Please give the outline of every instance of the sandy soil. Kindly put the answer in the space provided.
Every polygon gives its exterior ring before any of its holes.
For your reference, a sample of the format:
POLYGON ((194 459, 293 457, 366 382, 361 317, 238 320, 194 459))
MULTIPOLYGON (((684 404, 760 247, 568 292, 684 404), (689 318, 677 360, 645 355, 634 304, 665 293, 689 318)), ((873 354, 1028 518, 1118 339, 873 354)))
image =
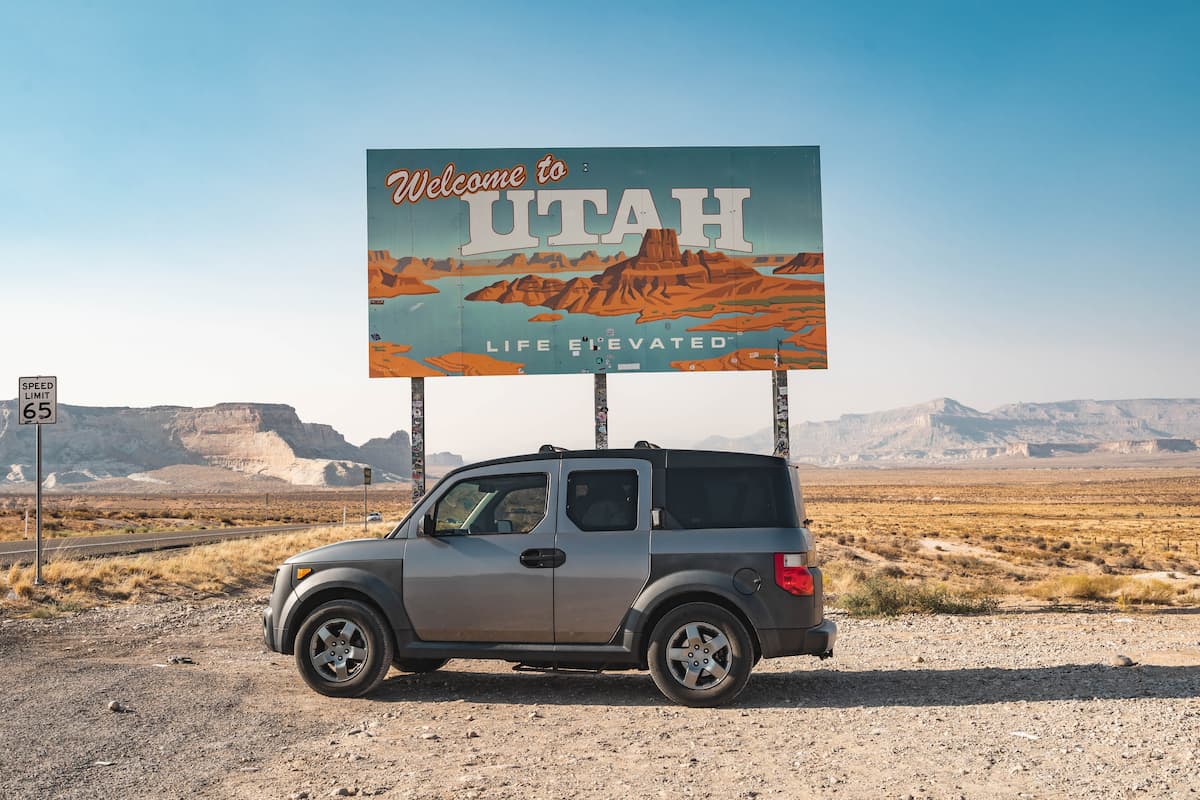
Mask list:
POLYGON ((8 750, 0 761, 0 798, 318 798, 342 794, 406 798, 950 798, 1189 798, 1200 793, 1200 621, 1195 610, 1134 616, 1113 612, 1005 612, 983 617, 912 617, 883 621, 838 618, 842 633, 834 660, 799 658, 763 661, 734 707, 697 711, 667 704, 644 673, 558 675, 514 673, 503 663, 454 661, 439 673, 415 676, 393 672, 378 695, 348 702, 319 697, 302 684, 290 659, 266 652, 259 637, 258 597, 191 604, 174 602, 91 611, 70 618, 0 621, 0 668, 7 677, 0 731, 8 750), (1119 652, 1139 665, 1113 668, 1108 662, 1119 652), (195 663, 168 663, 172 655, 190 657, 195 663), (130 710, 109 711, 114 699, 130 710))

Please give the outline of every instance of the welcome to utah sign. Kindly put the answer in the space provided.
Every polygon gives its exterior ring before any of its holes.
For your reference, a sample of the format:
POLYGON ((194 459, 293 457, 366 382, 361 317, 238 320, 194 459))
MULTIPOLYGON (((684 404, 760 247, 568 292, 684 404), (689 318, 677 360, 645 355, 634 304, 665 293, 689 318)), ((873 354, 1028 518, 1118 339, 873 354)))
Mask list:
POLYGON ((580 148, 367 151, 370 374, 374 377, 424 377, 446 375, 541 374, 624 371, 819 369, 827 367, 819 154, 817 147, 755 147, 751 148, 580 148))

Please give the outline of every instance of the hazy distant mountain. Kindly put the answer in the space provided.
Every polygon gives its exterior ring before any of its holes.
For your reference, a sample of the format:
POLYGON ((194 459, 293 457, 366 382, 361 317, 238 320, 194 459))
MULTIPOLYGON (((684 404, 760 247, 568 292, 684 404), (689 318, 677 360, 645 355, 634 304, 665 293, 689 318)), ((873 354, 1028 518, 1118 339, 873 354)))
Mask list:
MULTIPOLYGON (((166 481, 154 471, 184 465, 218 468, 265 481, 308 486, 360 485, 363 466, 373 466, 375 481, 398 480, 410 475, 411 448, 408 433, 399 430, 386 439, 372 439, 360 448, 350 444, 331 426, 302 422, 292 407, 278 404, 226 403, 204 408, 165 406, 146 408, 98 408, 59 404, 59 422, 43 431, 44 473, 47 487, 85 483, 112 478, 130 478, 150 485, 166 481)), ((17 425, 14 400, 0 402, 0 487, 34 481, 34 427, 17 425)), ((204 476, 205 470, 172 471, 170 476, 204 476)), ((177 485, 178 489, 202 488, 177 485)))
MULTIPOLYGON (((1051 403, 1019 403, 982 413, 946 397, 918 405, 867 414, 845 415, 834 421, 792 424, 792 459, 799 462, 826 465, 863 463, 896 464, 940 463, 1010 456, 1036 458, 1067 454, 1139 454, 1200 452, 1200 399, 1079 400, 1051 403)), ((768 428, 741 438, 709 437, 697 445, 706 448, 770 452, 773 444, 768 428)))

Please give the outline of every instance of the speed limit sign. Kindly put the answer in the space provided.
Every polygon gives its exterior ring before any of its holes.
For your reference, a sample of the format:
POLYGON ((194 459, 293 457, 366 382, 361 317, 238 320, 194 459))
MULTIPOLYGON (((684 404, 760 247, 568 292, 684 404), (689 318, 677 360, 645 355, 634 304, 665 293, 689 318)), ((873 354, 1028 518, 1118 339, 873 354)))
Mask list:
POLYGON ((18 420, 20 424, 53 424, 57 422, 57 376, 19 377, 18 404, 18 420))

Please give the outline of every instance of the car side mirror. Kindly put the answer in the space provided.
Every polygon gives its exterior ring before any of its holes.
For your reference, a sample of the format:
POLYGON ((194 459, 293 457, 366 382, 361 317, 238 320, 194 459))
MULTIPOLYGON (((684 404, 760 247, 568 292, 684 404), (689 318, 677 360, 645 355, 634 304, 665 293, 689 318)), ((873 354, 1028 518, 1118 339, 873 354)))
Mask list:
POLYGON ((422 533, 426 536, 432 536, 436 535, 436 521, 433 512, 429 511, 424 517, 422 521, 422 533))

